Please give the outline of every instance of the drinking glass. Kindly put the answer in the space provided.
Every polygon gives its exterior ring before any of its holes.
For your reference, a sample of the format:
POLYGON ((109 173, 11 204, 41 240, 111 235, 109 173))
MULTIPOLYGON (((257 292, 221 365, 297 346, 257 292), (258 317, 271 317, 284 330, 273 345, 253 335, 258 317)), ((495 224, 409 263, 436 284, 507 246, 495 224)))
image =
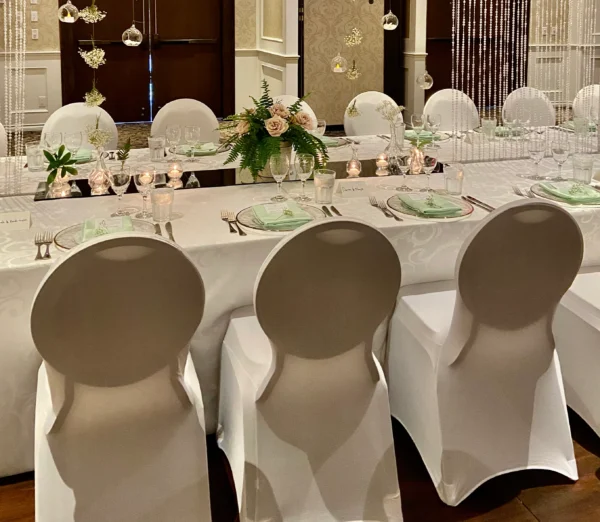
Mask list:
POLYGON ((131 214, 122 207, 122 198, 130 183, 131 177, 131 168, 126 166, 122 169, 114 173, 112 171, 109 176, 112 189, 118 197, 118 207, 117 211, 110 215, 112 217, 127 216, 131 214))
POLYGON ((489 141, 493 141, 495 139, 495 135, 497 126, 497 119, 492 117, 488 118, 482 118, 481 121, 482 131, 489 141))
POLYGON ((201 136, 201 131, 200 127, 196 126, 185 126, 185 138, 186 142, 190 147, 190 151, 189 156, 191 158, 185 161, 194 162, 194 148, 200 144, 201 136))
POLYGON ((436 167, 438 162, 437 158, 439 151, 439 147, 432 145, 428 145, 423 148, 423 170, 426 174, 427 180, 427 184, 426 188, 420 189, 420 192, 432 192, 430 185, 430 176, 436 167))
POLYGON ((71 133, 65 133, 64 138, 64 143, 66 148, 71 152, 72 156, 76 156, 83 142, 83 132, 73 132, 71 133))
POLYGON ((162 135, 157 137, 148 137, 148 144, 150 152, 150 161, 155 162, 162 162, 164 159, 165 139, 162 135))
POLYGON ((417 136, 417 147, 419 147, 420 141, 420 134, 424 129, 425 125, 425 121, 423 115, 419 114, 413 114, 411 118, 411 123, 413 130, 417 136))
POLYGON ((577 153, 573 155, 573 178, 577 183, 586 184, 590 184, 592 179, 594 159, 593 155, 585 153, 577 153))
POLYGON ((48 132, 43 134, 42 138, 42 142, 45 148, 49 151, 53 153, 57 152, 63 140, 62 133, 58 132, 48 132))
POLYGON ((33 142, 26 145, 27 165, 30 172, 37 172, 45 170, 43 150, 39 142, 33 142))
POLYGON ((568 160, 570 153, 570 145, 568 139, 559 139, 552 142, 552 152, 553 158, 558 165, 558 176, 553 180, 558 181, 563 181, 567 179, 562 177, 562 167, 564 163, 568 160))
POLYGON ((151 192, 152 210, 153 208, 152 216, 154 221, 158 223, 171 221, 172 215, 172 210, 174 199, 174 189, 169 187, 159 188, 155 189, 151 192))
POLYGON ((544 180, 545 178, 539 175, 539 164, 543 159, 545 155, 546 149, 546 141, 542 139, 536 137, 532 137, 529 142, 528 148, 530 157, 533 161, 535 165, 535 174, 531 176, 527 176, 528 179, 537 180, 544 180))
POLYGON ((398 166, 403 176, 403 184, 399 187, 397 187, 397 191, 408 192, 412 190, 406 183, 408 173, 410 169, 411 165, 412 152, 410 148, 402 148, 397 158, 398 166))
POLYGON ((320 136, 324 136, 326 131, 327 124, 326 120, 320 119, 318 120, 317 121, 317 125, 316 134, 320 136))
POLYGON ((175 155, 177 146, 180 144, 182 133, 181 127, 178 125, 168 125, 166 131, 166 139, 169 149, 169 153, 173 148, 174 150, 170 157, 173 159, 175 155))
POLYGON ((298 200, 306 202, 312 199, 306 195, 305 188, 305 184, 314 171, 315 161, 314 155, 303 153, 296 155, 295 164, 295 171, 302 184, 302 192, 298 200))
POLYGON ((314 176, 315 180, 314 182, 315 190, 315 203, 320 204, 331 204, 333 201, 333 195, 335 184, 336 173, 334 171, 326 169, 317 169, 314 176))
POLYGON ((426 116, 427 130, 432 133, 432 141, 435 142, 436 134, 439 130, 442 122, 441 115, 439 114, 428 114, 426 116))
POLYGON ((282 202, 288 200, 282 193, 281 186, 283 181, 289 173, 290 167, 290 158, 285 154, 272 155, 269 161, 271 173, 277 184, 277 195, 270 199, 274 202, 282 202))
POLYGON ((142 203, 143 201, 142 211, 134 217, 143 219, 152 217, 152 213, 149 212, 147 205, 150 193, 154 183, 156 175, 156 170, 152 167, 138 167, 135 172, 134 179, 135 185, 138 191, 142 196, 142 203))
POLYGON ((446 192, 451 195, 460 195, 462 194, 464 178, 464 169, 463 165, 456 163, 458 164, 446 165, 444 169, 445 185, 446 192))

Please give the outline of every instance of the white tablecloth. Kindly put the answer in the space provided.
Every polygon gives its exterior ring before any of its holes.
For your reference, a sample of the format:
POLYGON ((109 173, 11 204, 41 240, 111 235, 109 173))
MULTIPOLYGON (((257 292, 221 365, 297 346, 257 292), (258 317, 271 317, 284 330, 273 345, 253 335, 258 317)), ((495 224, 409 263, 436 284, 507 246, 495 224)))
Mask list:
MULTIPOLYGON (((2 334, 0 348, 0 477, 33 469, 33 420, 37 370, 40 361, 30 336, 29 321, 30 308, 37 287, 51 262, 35 262, 34 234, 41 229, 59 230, 93 216, 105 216, 116 208, 116 198, 109 197, 33 203, 31 196, 0 198, 0 211, 28 209, 32 212, 33 223, 30 231, 0 232, 0 330, 2 334)), ((202 387, 209 432, 215 429, 217 406, 220 349, 231 311, 252 303, 253 286, 261 264, 282 236, 276 233, 249 232, 247 238, 230 234, 228 226, 220 220, 220 209, 237 211, 270 197, 275 191, 274 185, 248 185, 176 192, 175 211, 184 215, 173 221, 175 240, 184 247, 199 268, 206 285, 207 301, 204 319, 192 342, 192 352, 202 387)), ((424 282, 453 279, 457 255, 465 238, 488 213, 478 209, 467 219, 451 222, 430 222, 409 218, 400 223, 386 217, 363 198, 335 201, 335 205, 345 216, 363 219, 382 230, 395 246, 402 264, 404 285, 424 282)), ((467 165, 464 191, 496 207, 517 198, 510 187, 515 184, 525 187, 531 183, 515 176, 520 172, 531 172, 531 162, 521 160, 467 165)), ((600 210, 574 210, 573 214, 581 227, 585 240, 585 265, 600 265, 600 210)), ((381 200, 391 197, 395 192, 380 189, 379 184, 400 183, 400 178, 371 178, 365 181, 381 200)), ((125 204, 141 205, 141 198, 136 195, 126 195, 125 204)), ((443 188, 443 175, 432 175, 432 187, 443 188)), ((425 178, 409 177, 409 183, 416 188, 424 186, 425 178)), ((548 170, 555 168, 552 159, 545 159, 541 168, 548 170)), ((140 303, 140 306, 160 306, 160 295, 154 303, 140 303)), ((52 248, 53 260, 60 258, 61 253, 52 248)), ((288 190, 297 190, 296 184, 286 184, 288 190)))

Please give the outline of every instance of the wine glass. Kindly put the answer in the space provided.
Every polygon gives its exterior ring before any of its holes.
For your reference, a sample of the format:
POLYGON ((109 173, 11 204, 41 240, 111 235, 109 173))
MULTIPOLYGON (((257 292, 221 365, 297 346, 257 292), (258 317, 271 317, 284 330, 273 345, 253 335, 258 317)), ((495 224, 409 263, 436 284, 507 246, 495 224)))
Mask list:
POLYGON ((426 117, 426 124, 427 130, 432 133, 432 142, 436 142, 436 134, 439 130, 442 122, 441 115, 439 114, 427 114, 426 117))
POLYGON ((298 200, 306 202, 312 199, 306 195, 305 188, 305 184, 312 174, 314 170, 315 163, 315 159, 313 155, 304 153, 296 154, 295 165, 295 171, 302 184, 302 192, 298 200))
POLYGON ((427 178, 427 184, 426 188, 420 189, 420 192, 432 192, 430 185, 430 175, 432 174, 438 163, 437 158, 439 151, 439 147, 432 144, 424 147, 423 150, 423 170, 426 174, 427 178))
POLYGON ((64 138, 64 143, 66 147, 72 155, 72 158, 76 156, 83 142, 83 132, 73 132, 71 133, 65 133, 64 138))
POLYGON ((200 142, 201 138, 201 131, 200 127, 196 126, 185 126, 185 139, 190 148, 189 154, 190 158, 187 162, 193 162, 194 152, 194 148, 197 147, 200 142))
POLYGON ((270 157, 270 163, 269 161, 271 173, 277 184, 277 195, 270 199, 274 202, 283 202, 288 199, 282 194, 282 188, 281 186, 283 181, 289 173, 290 165, 290 158, 286 155, 281 153, 270 157))
POLYGON ((539 164, 543 159, 545 155, 546 149, 546 144, 545 140, 536 137, 532 137, 529 141, 529 144, 528 148, 530 157, 533 161, 535 165, 535 174, 527 177, 528 179, 537 180, 544 180, 545 178, 539 175, 539 164))
POLYGON ((111 217, 118 217, 130 215, 129 211, 122 208, 122 199, 131 181, 131 168, 126 166, 117 172, 111 172, 109 176, 112 189, 118 197, 118 210, 111 215, 111 217))
POLYGON ((419 114, 413 114, 411 118, 411 122, 413 130, 417 137, 417 148, 420 144, 420 133, 424 130, 425 126, 425 121, 423 115, 419 114))
POLYGON ((564 181, 567 179, 562 177, 562 167, 564 163, 568 160, 570 153, 570 145, 568 139, 559 139, 552 142, 552 152, 553 158, 558 165, 558 175, 553 181, 564 181))
POLYGON ((180 143, 182 132, 182 128, 178 125, 168 125, 166 131, 166 138, 169 149, 169 153, 173 149, 174 149, 171 155, 171 161, 175 157, 176 149, 180 143))
POLYGON ((412 150, 409 148, 402 148, 397 158, 398 166, 400 170, 403 175, 403 184, 399 187, 397 187, 397 191, 408 192, 412 190, 406 183, 408 171, 410 170, 412 159, 412 150))
POLYGON ((62 133, 58 132, 46 132, 42 137, 42 141, 46 149, 53 153, 57 152, 62 142, 63 138, 62 133))
POLYGON ((142 211, 135 216, 137 218, 141 218, 143 219, 152 217, 152 213, 148 211, 147 205, 150 193, 151 190, 155 181, 156 173, 155 169, 152 167, 138 167, 135 172, 134 181, 136 187, 138 191, 142 196, 142 203, 143 201, 142 211))
POLYGON ((316 134, 319 136, 324 136, 326 131, 327 124, 326 120, 320 119, 318 120, 317 121, 317 125, 316 134))

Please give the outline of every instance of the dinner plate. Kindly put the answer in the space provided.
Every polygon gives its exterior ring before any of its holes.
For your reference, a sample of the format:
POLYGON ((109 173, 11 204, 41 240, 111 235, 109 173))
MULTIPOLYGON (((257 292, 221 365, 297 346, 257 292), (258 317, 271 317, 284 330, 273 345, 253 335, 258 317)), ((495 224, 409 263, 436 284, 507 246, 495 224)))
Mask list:
MULTIPOLYGON (((420 213, 415 210, 410 208, 404 204, 398 195, 394 195, 387 202, 388 206, 393 210, 404 215, 429 221, 438 221, 443 222, 463 219, 471 215, 475 208, 469 203, 459 198, 443 195, 443 198, 459 206, 460 210, 455 215, 443 217, 437 216, 427 216, 420 213)), ((405 193, 402 195, 411 195, 411 193, 405 193)), ((417 195, 424 195, 420 191, 417 195)))
MULTIPOLYGON (((69 250, 82 244, 84 222, 68 227, 57 233, 54 240, 56 246, 64 250, 69 250)), ((135 232, 153 234, 156 232, 153 224, 149 222, 135 219, 132 219, 133 227, 135 232)))
MULTIPOLYGON (((278 233, 281 232, 288 232, 293 231, 304 225, 293 225, 276 230, 271 229, 266 227, 259 221, 256 218, 253 211, 253 207, 249 207, 240 211, 237 215, 237 222, 247 228, 261 231, 278 233)), ((308 212, 312 219, 312 220, 325 219, 326 217, 325 213, 320 209, 310 205, 298 204, 299 207, 308 212)), ((268 203, 264 205, 280 205, 277 203, 268 203)))
MULTIPOLYGON (((544 199, 546 199, 566 205, 574 207, 587 208, 600 208, 600 203, 577 203, 568 201, 561 198, 545 191, 539 182, 530 187, 533 194, 544 199)), ((600 190, 597 188, 592 186, 594 190, 598 191, 600 196, 600 190)))

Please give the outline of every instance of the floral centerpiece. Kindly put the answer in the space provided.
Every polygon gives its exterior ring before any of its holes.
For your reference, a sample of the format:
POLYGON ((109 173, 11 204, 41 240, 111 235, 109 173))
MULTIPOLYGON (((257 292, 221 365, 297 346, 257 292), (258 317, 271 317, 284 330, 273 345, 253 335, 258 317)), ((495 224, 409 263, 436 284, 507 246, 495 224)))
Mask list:
POLYGON ((49 173, 47 180, 49 191, 51 197, 65 197, 69 195, 71 191, 70 185, 68 181, 69 176, 75 176, 78 172, 75 166, 76 162, 71 153, 67 151, 64 145, 61 145, 56 153, 45 150, 43 152, 48 162, 47 170, 49 173))
POLYGON ((310 132, 314 129, 314 123, 309 114, 302 110, 301 99, 288 108, 280 103, 276 103, 271 96, 267 82, 263 80, 262 88, 263 94, 259 100, 252 98, 255 106, 238 114, 229 117, 225 120, 237 123, 235 131, 227 140, 225 144, 233 146, 226 163, 232 163, 241 157, 241 168, 249 170, 255 180, 265 169, 271 157, 282 153, 282 148, 291 147, 298 153, 306 153, 315 157, 315 162, 320 168, 328 159, 327 149, 321 139, 310 132))

